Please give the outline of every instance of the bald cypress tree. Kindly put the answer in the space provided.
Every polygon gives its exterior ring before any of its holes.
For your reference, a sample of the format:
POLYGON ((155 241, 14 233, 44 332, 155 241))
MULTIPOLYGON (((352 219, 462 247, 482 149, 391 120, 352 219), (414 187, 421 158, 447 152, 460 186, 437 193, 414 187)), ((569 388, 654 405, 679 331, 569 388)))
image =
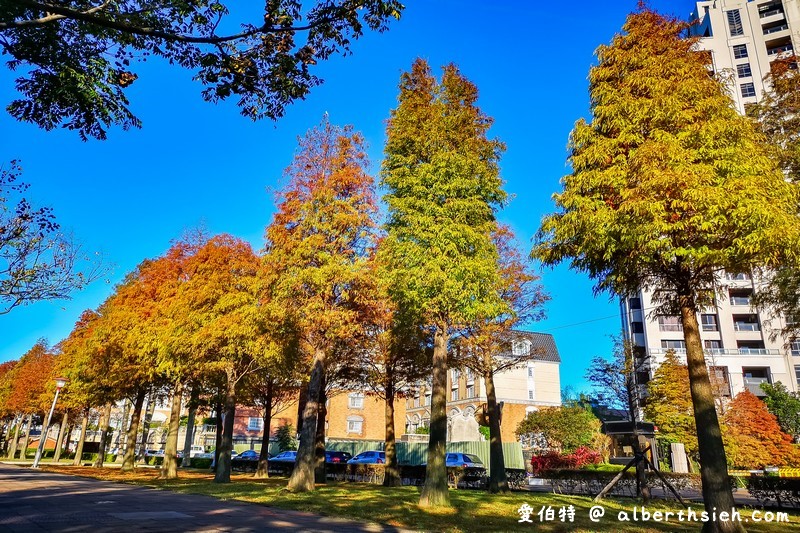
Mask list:
POLYGON ((424 506, 449 505, 445 453, 447 427, 446 406, 446 381, 448 344, 453 333, 467 324, 501 315, 506 308, 495 289, 498 285, 497 252, 490 235, 495 226, 494 213, 505 201, 498 164, 503 144, 486 136, 492 121, 477 106, 478 89, 463 76, 455 65, 444 66, 441 81, 436 80, 425 60, 416 59, 410 72, 402 74, 398 106, 392 112, 388 124, 382 179, 388 193, 385 198, 389 208, 388 235, 380 252, 387 267, 390 294, 404 311, 414 314, 427 326, 433 337, 432 405, 426 479, 419 503, 424 506))
MULTIPOLYGON (((697 313, 711 302, 709 290, 715 288, 716 276, 721 269, 738 272, 760 267, 775 267, 787 256, 796 255, 800 234, 796 212, 798 195, 765 152, 763 140, 747 118, 737 115, 720 81, 709 75, 708 56, 695 51, 696 40, 682 38, 686 25, 644 8, 628 17, 622 33, 598 50, 599 64, 589 71, 592 122, 578 120, 570 139, 572 173, 563 178, 563 191, 554 197, 559 210, 543 220, 532 255, 551 265, 569 259, 573 268, 587 273, 597 281, 596 290, 628 296, 642 287, 655 290, 662 314, 680 315, 685 337, 691 394, 697 433, 705 509, 730 510, 734 504, 727 476, 726 458, 698 327, 697 313)), ((738 522, 706 522, 705 530, 739 531, 738 522)))

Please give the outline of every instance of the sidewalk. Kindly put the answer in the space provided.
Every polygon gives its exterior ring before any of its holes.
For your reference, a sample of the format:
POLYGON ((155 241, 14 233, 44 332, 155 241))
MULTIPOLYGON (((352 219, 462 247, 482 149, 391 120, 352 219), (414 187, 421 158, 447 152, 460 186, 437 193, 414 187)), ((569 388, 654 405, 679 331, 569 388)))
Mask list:
POLYGON ((81 532, 106 533, 123 531, 152 532, 232 532, 279 531, 360 533, 365 532, 398 532, 403 531, 394 527, 266 507, 261 505, 222 500, 207 496, 182 494, 136 486, 35 470, 25 467, 0 464, 0 533, 57 532, 81 532))

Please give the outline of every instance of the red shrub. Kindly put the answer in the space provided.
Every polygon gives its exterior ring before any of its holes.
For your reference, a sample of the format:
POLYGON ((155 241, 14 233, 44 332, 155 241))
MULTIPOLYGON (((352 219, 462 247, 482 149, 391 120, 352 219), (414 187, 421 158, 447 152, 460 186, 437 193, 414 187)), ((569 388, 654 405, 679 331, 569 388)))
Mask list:
POLYGON ((592 464, 597 464, 601 462, 601 454, 584 446, 581 446, 570 454, 564 454, 554 451, 549 451, 539 455, 534 455, 531 460, 532 468, 534 475, 540 475, 543 471, 559 469, 577 469, 592 464))

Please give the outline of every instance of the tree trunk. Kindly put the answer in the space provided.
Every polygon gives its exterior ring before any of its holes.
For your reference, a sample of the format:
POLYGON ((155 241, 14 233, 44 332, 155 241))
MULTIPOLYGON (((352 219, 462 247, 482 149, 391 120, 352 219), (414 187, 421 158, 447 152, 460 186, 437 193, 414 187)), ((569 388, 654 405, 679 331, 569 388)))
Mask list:
POLYGON ((216 429, 215 436, 215 441, 214 458, 212 464, 212 470, 216 472, 219 462, 219 456, 221 448, 223 431, 222 418, 222 413, 223 405, 219 403, 216 406, 216 416, 215 425, 216 429))
MULTIPOLYGON (((626 366, 631 369, 625 379, 628 400, 629 416, 631 421, 633 430, 633 450, 636 457, 640 456, 647 447, 639 440, 643 438, 640 437, 637 423, 638 419, 638 410, 635 403, 635 398, 638 397, 638 391, 633 378, 636 368, 632 361, 626 361, 626 366)), ((641 495, 642 499, 645 504, 650 500, 651 496, 650 488, 647 483, 646 468, 646 462, 640 459, 635 465, 636 471, 637 494, 641 495)), ((629 357, 626 351, 626 358, 629 357)))
POLYGON ((268 467, 269 446, 271 433, 271 424, 273 405, 273 384, 271 380, 267 385, 267 392, 264 404, 264 423, 261 446, 258 464, 254 477, 259 478, 269 478, 268 467))
MULTIPOLYGON (((701 468, 702 492, 705 509, 710 514, 724 512, 732 513, 735 507, 728 476, 726 456, 715 406, 714 396, 705 362, 696 313, 697 308, 694 294, 688 282, 684 281, 677 286, 685 342, 691 394, 695 419, 701 468)), ((706 532, 744 532, 743 528, 739 522, 707 521, 702 528, 706 532)))
POLYGON ((56 446, 54 452, 53 462, 57 463, 60 459, 62 451, 62 447, 66 431, 68 424, 68 413, 66 410, 63 415, 61 423, 59 429, 56 446))
POLYGON ((106 452, 108 436, 108 432, 110 428, 110 421, 112 408, 113 404, 109 403, 106 406, 100 421, 100 426, 101 430, 99 450, 96 458, 93 467, 97 468, 101 468, 104 464, 106 452))
POLYGON ((447 370, 447 336, 445 328, 437 326, 434 336, 431 414, 425 484, 422 489, 419 503, 420 507, 437 507, 450 505, 445 457, 446 453, 447 425, 446 400, 447 370))
POLYGON ((304 379, 300 385, 299 391, 298 406, 297 421, 295 427, 296 434, 298 435, 301 433, 303 425, 303 418, 305 409, 308 402, 308 393, 309 385, 308 381, 304 379))
POLYGON ((75 429, 75 423, 73 420, 67 427, 65 435, 64 442, 62 448, 62 454, 69 454, 71 442, 71 438, 73 433, 75 429))
POLYGON ((146 389, 140 389, 135 398, 132 411, 130 423, 128 427, 125 443, 125 450, 123 458, 121 470, 124 472, 132 471, 134 469, 135 461, 136 439, 139 429, 142 410, 146 393, 146 389))
POLYGON ((394 384, 394 376, 391 370, 387 366, 386 373, 386 380, 384 388, 385 404, 385 449, 386 463, 384 469, 385 472, 383 485, 389 487, 396 487, 402 485, 398 463, 396 448, 394 410, 394 401, 395 397, 394 384))
POLYGON ((288 490, 292 492, 305 492, 314 490, 315 443, 319 408, 320 389, 324 379, 325 367, 325 353, 320 349, 316 349, 312 365, 308 386, 307 399, 301 422, 299 447, 295 464, 287 486, 288 490))
POLYGON ((164 456, 159 479, 177 479, 177 467, 178 461, 177 454, 178 434, 180 427, 180 418, 182 398, 183 385, 181 380, 177 380, 173 390, 167 438, 164 451, 164 456))
POLYGON ((131 408, 131 401, 125 398, 123 412, 120 426, 116 433, 115 444, 115 448, 116 452, 114 460, 116 463, 117 457, 124 457, 124 441, 123 436, 127 436, 127 429, 129 424, 129 420, 131 408))
POLYGON ((484 375, 484 383, 487 399, 487 411, 490 434, 490 473, 488 489, 490 493, 508 493, 509 489, 505 467, 502 443, 500 416, 500 408, 497 402, 492 367, 491 354, 487 354, 485 363, 486 371, 484 375))
POLYGON ((229 483, 231 475, 231 454, 233 447, 233 434, 235 418, 236 404, 236 382, 233 378, 230 369, 226 374, 226 385, 224 409, 223 428, 220 450, 216 465, 214 480, 215 483, 229 483))
POLYGON ((18 447, 21 429, 24 419, 24 415, 17 415, 15 425, 14 437, 10 445, 9 452, 7 456, 10 460, 15 458, 18 447))
POLYGON ((89 419, 89 410, 88 408, 84 410, 84 414, 82 420, 80 433, 78 442, 76 446, 76 452, 73 461, 73 466, 80 466, 81 464, 83 449, 86 436, 89 419))
POLYGON ((146 454, 150 433, 150 426, 155 409, 156 401, 156 391, 152 389, 147 401, 147 409, 145 414, 143 431, 142 436, 142 440, 139 452, 139 460, 147 461, 146 454))
POLYGON ((28 415, 26 431, 24 436, 22 449, 20 453, 20 458, 24 460, 27 458, 27 450, 29 445, 31 429, 32 429, 32 425, 33 419, 32 421, 33 414, 28 415))
POLYGON ((181 466, 188 469, 191 465, 191 450, 194 440, 194 434, 195 420, 197 408, 197 404, 199 393, 199 387, 195 385, 191 390, 188 408, 188 414, 185 438, 183 452, 183 461, 181 466))
POLYGON ((326 449, 325 438, 325 423, 327 412, 327 408, 326 381, 325 376, 323 373, 319 396, 319 402, 316 431, 315 436, 315 447, 314 451, 315 457, 314 475, 316 484, 326 484, 326 472, 325 453, 326 449))

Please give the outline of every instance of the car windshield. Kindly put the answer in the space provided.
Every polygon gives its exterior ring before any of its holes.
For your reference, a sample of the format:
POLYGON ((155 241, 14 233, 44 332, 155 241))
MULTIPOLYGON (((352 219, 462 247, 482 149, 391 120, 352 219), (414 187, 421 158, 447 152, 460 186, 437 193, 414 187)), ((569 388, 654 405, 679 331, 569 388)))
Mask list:
POLYGON ((465 457, 471 462, 479 464, 483 464, 481 460, 478 456, 470 454, 465 454, 465 457))

